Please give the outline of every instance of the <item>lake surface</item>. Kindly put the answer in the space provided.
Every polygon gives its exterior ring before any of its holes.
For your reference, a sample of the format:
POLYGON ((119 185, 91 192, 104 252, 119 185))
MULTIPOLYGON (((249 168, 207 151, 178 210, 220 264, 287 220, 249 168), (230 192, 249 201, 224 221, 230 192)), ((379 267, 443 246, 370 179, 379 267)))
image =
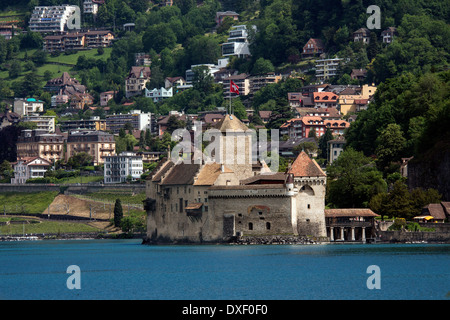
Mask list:
POLYGON ((51 299, 60 300, 89 299, 138 300, 142 299, 165 300, 302 300, 340 299, 373 300, 377 299, 412 300, 418 299, 441 300, 450 298, 450 245, 414 244, 357 244, 245 246, 221 245, 152 246, 142 245, 140 240, 51 240, 43 241, 0 242, 0 299, 29 300, 51 299), (73 275, 66 270, 71 265, 78 266, 81 289, 68 289, 66 280, 73 275), (370 277, 370 282, 379 284, 380 288, 369 289, 367 284, 370 277), (379 267, 378 272, 368 271, 368 267, 373 265, 379 267))

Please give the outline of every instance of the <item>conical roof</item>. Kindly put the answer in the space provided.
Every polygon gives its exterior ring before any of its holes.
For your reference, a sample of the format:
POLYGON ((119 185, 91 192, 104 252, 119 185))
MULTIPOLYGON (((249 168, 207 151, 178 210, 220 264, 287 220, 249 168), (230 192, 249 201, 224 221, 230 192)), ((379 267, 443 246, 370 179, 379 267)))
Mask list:
POLYGON ((293 173, 295 177, 314 177, 327 176, 324 172, 320 167, 315 160, 310 158, 306 153, 307 152, 302 151, 298 156, 292 165, 288 172, 293 173))
POLYGON ((216 124, 215 128, 221 131, 222 132, 226 132, 227 130, 242 131, 246 131, 250 129, 238 119, 235 115, 230 115, 228 114, 216 124))

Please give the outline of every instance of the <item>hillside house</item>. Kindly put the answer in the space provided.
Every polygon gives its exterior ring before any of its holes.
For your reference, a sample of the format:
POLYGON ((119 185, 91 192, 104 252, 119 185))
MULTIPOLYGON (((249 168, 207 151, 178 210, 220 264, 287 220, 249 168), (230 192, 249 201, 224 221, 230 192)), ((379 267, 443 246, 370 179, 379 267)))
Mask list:
POLYGON ((129 74, 125 80, 125 94, 127 98, 138 95, 142 94, 145 87, 146 83, 150 81, 151 72, 149 67, 143 66, 133 66, 130 71, 129 74))
POLYGON ((318 56, 323 53, 325 48, 322 40, 317 38, 310 38, 307 42, 303 48, 302 55, 303 58, 318 56))

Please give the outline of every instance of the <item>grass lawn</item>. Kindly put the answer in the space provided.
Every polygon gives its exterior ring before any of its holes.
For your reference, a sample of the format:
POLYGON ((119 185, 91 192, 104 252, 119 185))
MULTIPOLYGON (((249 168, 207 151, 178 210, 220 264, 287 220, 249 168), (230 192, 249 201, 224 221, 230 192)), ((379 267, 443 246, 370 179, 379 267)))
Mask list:
POLYGON ((76 177, 72 177, 64 179, 59 179, 58 183, 61 184, 65 184, 84 183, 99 182, 104 180, 104 177, 102 176, 80 176, 76 177))
MULTIPOLYGON (((76 75, 73 71, 73 66, 75 66, 79 57, 84 55, 87 58, 101 59, 106 61, 111 55, 112 48, 104 48, 104 54, 98 56, 97 49, 93 49, 84 51, 79 51, 74 54, 66 55, 62 53, 57 57, 52 57, 48 55, 47 61, 52 62, 68 64, 72 65, 72 66, 47 63, 41 66, 36 68, 36 75, 43 76, 46 71, 50 71, 52 74, 52 78, 56 78, 61 76, 63 72, 67 72, 76 78, 76 75)), ((32 71, 25 71, 25 51, 30 59, 36 50, 37 49, 28 49, 27 51, 23 50, 17 53, 16 58, 21 65, 23 71, 21 72, 20 76, 14 79, 9 78, 9 71, 7 70, 0 71, 0 78, 8 82, 21 81, 32 71)), ((47 83, 42 77, 41 85, 43 86, 47 83)))
POLYGON ((90 198, 100 201, 109 202, 114 202, 118 199, 120 199, 123 207, 124 207, 128 204, 134 204, 143 205, 142 201, 146 199, 145 191, 134 195, 130 193, 126 193, 122 192, 120 193, 106 190, 103 192, 98 192, 85 194, 90 198))
POLYGON ((10 192, 0 193, 0 212, 3 213, 5 209, 8 213, 42 213, 52 202, 59 192, 53 192, 45 191, 47 192, 23 193, 18 193, 10 192))
POLYGON ((111 54, 112 48, 104 48, 104 54, 102 55, 98 55, 97 50, 98 49, 94 49, 82 51, 78 51, 77 53, 68 55, 62 53, 57 57, 52 57, 49 55, 47 60, 51 62, 56 62, 69 64, 76 65, 77 61, 79 57, 84 55, 87 58, 92 58, 104 60, 106 61, 110 56, 111 54))
POLYGON ((46 71, 48 71, 52 72, 53 75, 52 78, 60 77, 61 76, 63 72, 70 72, 72 68, 72 67, 60 65, 48 64, 46 64, 42 66, 37 68, 36 71, 37 74, 43 76, 46 71))
POLYGON ((7 225, 0 225, 0 235, 17 234, 31 234, 31 233, 35 234, 64 233, 95 232, 100 231, 100 229, 90 226, 84 223, 63 222, 55 221, 41 221, 28 218, 23 218, 22 220, 24 223, 11 224, 7 225), (25 222, 29 221, 30 223, 25 222))

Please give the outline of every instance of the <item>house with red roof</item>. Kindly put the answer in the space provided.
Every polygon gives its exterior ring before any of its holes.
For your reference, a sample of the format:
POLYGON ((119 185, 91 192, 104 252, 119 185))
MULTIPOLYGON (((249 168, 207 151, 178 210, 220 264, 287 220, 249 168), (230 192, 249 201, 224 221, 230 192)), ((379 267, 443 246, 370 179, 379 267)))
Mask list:
POLYGON ((340 120, 342 119, 338 120, 324 120, 324 121, 326 128, 328 128, 332 131, 333 135, 344 135, 345 131, 350 125, 350 123, 344 120, 340 120))
POLYGON ((332 92, 314 92, 313 94, 313 98, 314 106, 317 107, 329 108, 332 107, 337 107, 339 96, 336 94, 332 92))

